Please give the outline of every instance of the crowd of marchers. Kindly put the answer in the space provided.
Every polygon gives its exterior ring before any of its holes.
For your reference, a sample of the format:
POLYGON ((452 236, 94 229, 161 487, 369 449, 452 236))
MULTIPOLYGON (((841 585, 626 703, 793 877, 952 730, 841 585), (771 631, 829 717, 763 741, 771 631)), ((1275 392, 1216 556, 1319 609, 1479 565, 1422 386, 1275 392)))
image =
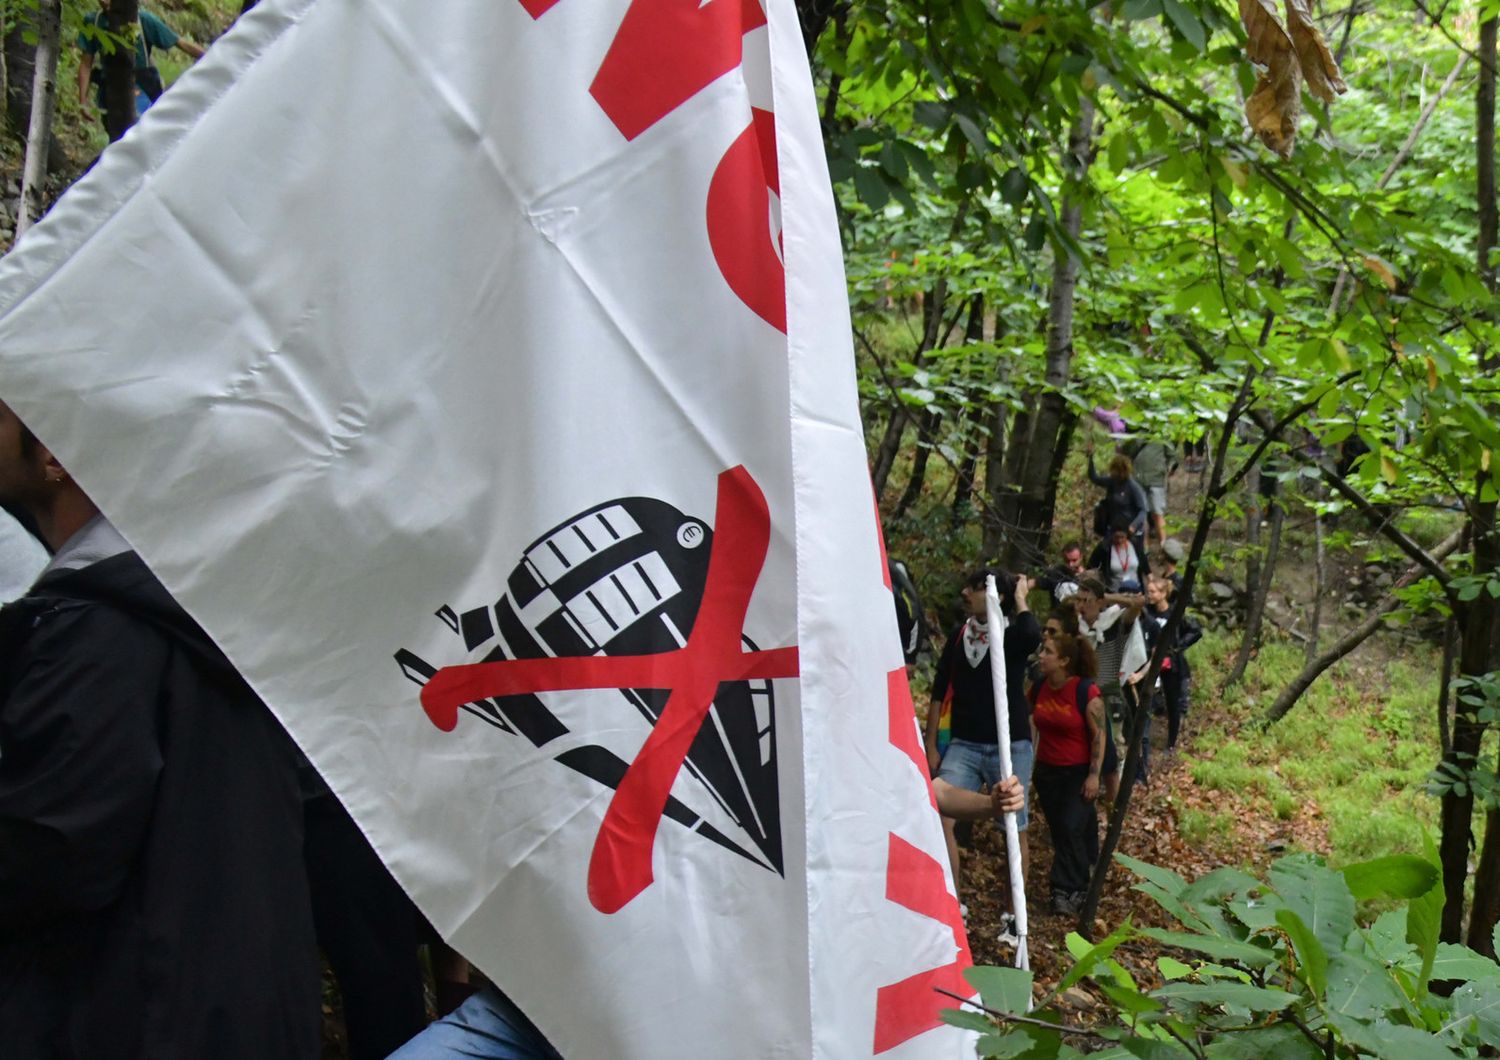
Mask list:
MULTIPOLYGON (((1003 670, 1011 773, 1020 790, 1017 822, 1023 876, 1028 868, 1031 810, 1038 809, 1046 823, 1053 851, 1048 899, 1052 912, 1073 917, 1081 908, 1099 852, 1100 812, 1113 803, 1120 789, 1126 735, 1137 721, 1146 726, 1138 779, 1149 781, 1153 741, 1167 754, 1175 753, 1189 705, 1192 676, 1186 653, 1203 632, 1186 611, 1167 641, 1168 618, 1182 586, 1183 545, 1166 535, 1167 481, 1179 465, 1176 448, 1166 443, 1130 437, 1122 424, 1113 424, 1118 446, 1101 475, 1089 449, 1088 478, 1104 491, 1093 510, 1094 540, 1065 542, 1056 563, 1028 574, 980 565, 960 584, 961 618, 937 648, 923 730, 928 763, 939 799, 955 882, 960 880, 965 817, 946 808, 1001 787, 1001 721, 993 676, 986 586, 993 577, 1005 623, 996 663, 1003 670), (1151 688, 1145 683, 1154 654, 1162 658, 1151 688), (1040 619, 1034 610, 1044 599, 1046 612, 1040 619)), ((927 642, 924 612, 909 571, 892 560, 897 612, 910 674, 927 642)), ((1014 944, 1014 912, 1004 913, 1001 941, 1014 944)), ((1186 448, 1190 470, 1202 468, 1201 447, 1186 448)))

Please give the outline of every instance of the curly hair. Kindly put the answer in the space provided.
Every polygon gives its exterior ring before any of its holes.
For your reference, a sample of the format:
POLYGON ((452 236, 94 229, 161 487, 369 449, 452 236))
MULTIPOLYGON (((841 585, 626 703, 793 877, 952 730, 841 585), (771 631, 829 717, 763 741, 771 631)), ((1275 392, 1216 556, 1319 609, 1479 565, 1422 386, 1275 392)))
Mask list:
POLYGON ((1092 679, 1097 676, 1097 659, 1092 644, 1085 638, 1076 634, 1064 632, 1050 637, 1050 644, 1059 658, 1066 661, 1069 675, 1092 679))

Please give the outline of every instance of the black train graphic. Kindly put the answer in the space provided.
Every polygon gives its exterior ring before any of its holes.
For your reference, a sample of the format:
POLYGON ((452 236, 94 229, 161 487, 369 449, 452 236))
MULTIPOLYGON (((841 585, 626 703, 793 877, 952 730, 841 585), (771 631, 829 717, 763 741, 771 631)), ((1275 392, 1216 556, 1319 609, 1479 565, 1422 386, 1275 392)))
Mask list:
MULTIPOLYGON (((495 605, 457 613, 445 606, 436 613, 462 640, 470 661, 597 655, 646 655, 684 646, 701 602, 713 539, 711 528, 662 501, 634 496, 604 503, 549 531, 526 549, 495 605)), ((720 831, 675 796, 669 799, 664 815, 717 844, 784 875, 776 753, 774 697, 770 679, 721 683, 709 713, 692 746, 684 767, 703 789, 738 825, 754 850, 720 831)), ((536 694, 477 701, 463 709, 505 732, 518 734, 543 749, 571 731, 536 694)), ((628 764, 605 746, 569 742, 554 760, 604 785, 617 788, 628 764)), ((668 690, 621 689, 622 699, 654 725, 666 703, 668 690)), ((394 656, 406 677, 424 685, 437 669, 404 648, 394 656)), ((747 651, 757 647, 742 636, 747 651)))

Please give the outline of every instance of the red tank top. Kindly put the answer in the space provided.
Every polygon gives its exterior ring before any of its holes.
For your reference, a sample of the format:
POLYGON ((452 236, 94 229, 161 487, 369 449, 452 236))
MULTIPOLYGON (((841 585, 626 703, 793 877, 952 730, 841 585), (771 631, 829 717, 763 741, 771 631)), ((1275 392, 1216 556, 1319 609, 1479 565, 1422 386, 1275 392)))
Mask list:
MULTIPOLYGON (((1078 684, 1081 678, 1072 677, 1061 688, 1052 688, 1044 679, 1037 686, 1033 720, 1038 732, 1039 742, 1036 754, 1037 761, 1054 766, 1088 765, 1091 758, 1091 744, 1087 724, 1078 707, 1078 684)), ((1090 682, 1086 702, 1098 697, 1097 690, 1090 682)))

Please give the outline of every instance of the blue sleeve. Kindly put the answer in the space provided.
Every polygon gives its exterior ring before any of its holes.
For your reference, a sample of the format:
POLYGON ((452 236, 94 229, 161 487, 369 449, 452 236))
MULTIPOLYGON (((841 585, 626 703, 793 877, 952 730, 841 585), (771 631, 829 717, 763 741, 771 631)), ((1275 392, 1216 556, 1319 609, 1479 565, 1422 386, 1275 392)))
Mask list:
POLYGON ((161 19, 157 16, 145 11, 141 11, 140 15, 143 37, 148 48, 159 49, 170 49, 178 43, 178 35, 161 19))

